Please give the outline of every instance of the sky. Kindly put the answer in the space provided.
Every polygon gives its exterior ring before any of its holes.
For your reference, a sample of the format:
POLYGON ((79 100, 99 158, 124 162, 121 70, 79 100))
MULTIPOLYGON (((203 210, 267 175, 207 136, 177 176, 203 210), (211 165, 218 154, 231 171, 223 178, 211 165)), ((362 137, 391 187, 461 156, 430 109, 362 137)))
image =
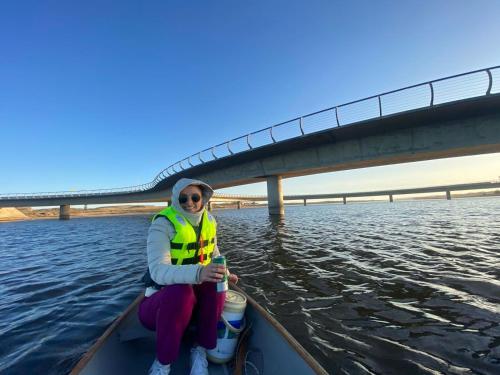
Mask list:
MULTIPOLYGON (((500 1, 488 1, 289 1, 88 1, 21 1, 0 3, 0 175, 0 193, 59 191, 123 187, 149 182, 165 167, 202 149, 291 118, 371 95, 438 78, 500 64, 500 1)), ((284 194, 362 191, 492 180, 500 177, 500 153, 321 174, 283 180, 284 194)), ((226 188, 220 192, 246 194, 266 194, 265 183, 226 188)))

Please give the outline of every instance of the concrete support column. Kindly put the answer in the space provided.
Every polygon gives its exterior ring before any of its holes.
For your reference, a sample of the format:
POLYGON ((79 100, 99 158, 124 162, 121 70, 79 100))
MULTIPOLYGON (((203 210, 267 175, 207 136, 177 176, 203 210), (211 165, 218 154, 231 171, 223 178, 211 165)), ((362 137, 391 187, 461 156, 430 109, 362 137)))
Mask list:
POLYGON ((389 196, 389 200, 392 204, 393 200, 393 196, 391 193, 389 196))
POLYGON ((86 203, 84 206, 84 207, 85 212, 88 208, 86 203))
POLYGON ((242 203, 241 205, 241 201, 238 201, 237 204, 237 209, 241 209, 242 203))
POLYGON ((62 220, 69 220, 70 218, 70 205, 60 205, 59 219, 62 220))
POLYGON ((172 204, 172 202, 170 198, 168 201, 167 199, 167 206, 171 206, 172 204))
POLYGON ((446 198, 447 200, 451 200, 451 193, 448 189, 446 192, 446 198))
POLYGON ((207 207, 208 211, 212 211, 212 203, 210 200, 207 205, 207 207))
POLYGON ((303 199, 303 205, 306 206, 307 205, 306 200, 307 199, 303 199))
POLYGON ((344 196, 343 199, 343 204, 346 204, 346 196, 344 196))
POLYGON ((281 182, 282 178, 281 176, 267 176, 267 187, 268 205, 269 215, 284 215, 284 210, 283 197, 282 186, 281 182))

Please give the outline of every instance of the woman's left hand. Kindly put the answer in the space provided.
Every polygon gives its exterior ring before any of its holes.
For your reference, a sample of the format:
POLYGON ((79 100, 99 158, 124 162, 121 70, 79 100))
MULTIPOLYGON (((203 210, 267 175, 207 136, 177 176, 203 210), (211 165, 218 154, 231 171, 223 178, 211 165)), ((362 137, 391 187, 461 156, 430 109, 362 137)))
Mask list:
POLYGON ((239 279, 237 275, 231 273, 230 272, 228 277, 229 281, 235 284, 237 283, 239 279))

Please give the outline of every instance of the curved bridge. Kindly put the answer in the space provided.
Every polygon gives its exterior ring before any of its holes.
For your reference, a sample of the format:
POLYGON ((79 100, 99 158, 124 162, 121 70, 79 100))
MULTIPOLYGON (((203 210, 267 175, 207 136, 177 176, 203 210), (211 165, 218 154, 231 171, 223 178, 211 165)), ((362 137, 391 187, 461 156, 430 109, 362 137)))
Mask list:
POLYGON ((215 189, 267 180, 269 209, 271 214, 283 214, 283 194, 281 187, 281 178, 357 168, 478 154, 500 152, 500 66, 489 68, 431 81, 344 104, 293 119, 231 140, 196 153, 168 167, 159 173, 152 182, 134 187, 90 191, 0 195, 0 207, 19 206, 40 206, 165 201, 170 195, 173 184, 181 177, 201 179, 212 185, 215 189))

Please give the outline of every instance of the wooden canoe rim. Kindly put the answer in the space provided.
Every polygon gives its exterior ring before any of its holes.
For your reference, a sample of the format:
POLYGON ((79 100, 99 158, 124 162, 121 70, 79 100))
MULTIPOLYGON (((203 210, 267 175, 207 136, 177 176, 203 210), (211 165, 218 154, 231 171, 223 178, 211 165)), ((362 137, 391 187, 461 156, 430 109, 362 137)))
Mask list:
MULTIPOLYGON (((329 375, 327 371, 319 364, 285 328, 262 307, 244 291, 232 283, 230 283, 231 289, 243 294, 247 298, 247 302, 251 304, 254 309, 270 324, 276 329, 279 333, 300 356, 314 371, 317 375, 329 375)), ((103 345, 113 332, 119 325, 135 308, 142 300, 145 294, 142 291, 137 298, 133 302, 106 330, 83 356, 72 370, 69 375, 78 375, 86 366, 95 354, 103 345)))

